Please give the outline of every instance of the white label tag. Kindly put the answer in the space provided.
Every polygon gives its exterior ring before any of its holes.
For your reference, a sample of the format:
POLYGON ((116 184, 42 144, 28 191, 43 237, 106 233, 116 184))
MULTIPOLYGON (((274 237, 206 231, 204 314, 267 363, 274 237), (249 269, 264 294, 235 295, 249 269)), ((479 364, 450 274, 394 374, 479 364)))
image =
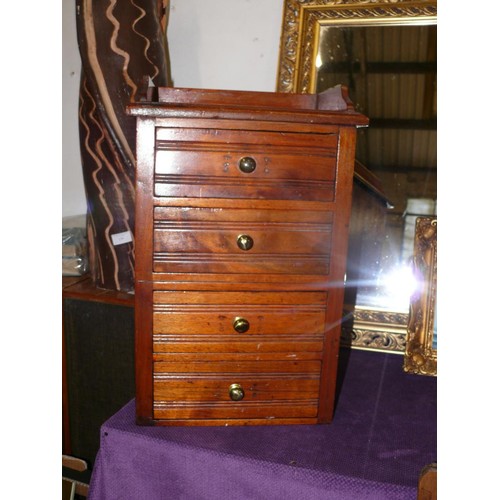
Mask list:
POLYGON ((114 246, 120 245, 121 244, 128 243, 132 241, 132 235, 130 231, 126 231, 124 232, 118 233, 111 235, 111 238, 114 246))

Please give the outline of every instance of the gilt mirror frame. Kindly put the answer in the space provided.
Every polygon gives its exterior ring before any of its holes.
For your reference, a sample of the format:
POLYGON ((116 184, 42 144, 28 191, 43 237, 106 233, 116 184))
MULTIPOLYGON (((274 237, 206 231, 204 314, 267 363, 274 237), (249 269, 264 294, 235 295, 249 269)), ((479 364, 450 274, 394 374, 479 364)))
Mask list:
MULTIPOLYGON (((277 92, 315 93, 316 84, 316 71, 315 62, 319 47, 320 27, 325 26, 348 26, 419 25, 437 25, 437 0, 284 0, 277 83, 277 92)), ((373 307, 355 305, 352 310, 345 310, 352 319, 343 329, 342 343, 354 348, 387 352, 404 355, 407 337, 408 313, 373 307)))
POLYGON ((420 285, 417 290, 411 298, 408 327, 408 332, 403 369, 408 373, 437 376, 437 330, 436 326, 437 312, 436 302, 437 296, 437 217, 419 217, 416 221, 413 265, 415 274, 418 278, 420 285))

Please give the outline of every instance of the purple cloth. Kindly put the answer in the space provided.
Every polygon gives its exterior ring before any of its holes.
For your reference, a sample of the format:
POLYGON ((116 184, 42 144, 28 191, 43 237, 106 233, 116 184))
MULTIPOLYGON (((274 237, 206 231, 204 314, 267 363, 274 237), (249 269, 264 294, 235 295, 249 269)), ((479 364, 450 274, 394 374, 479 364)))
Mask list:
POLYGON ((260 500, 286 499, 291 500, 360 500, 367 499, 400 500, 416 498, 419 473, 425 465, 436 461, 436 378, 403 373, 400 355, 342 349, 339 370, 338 399, 333 422, 327 425, 210 427, 143 427, 135 425, 135 400, 131 401, 102 426, 100 448, 91 478, 89 500, 260 500))

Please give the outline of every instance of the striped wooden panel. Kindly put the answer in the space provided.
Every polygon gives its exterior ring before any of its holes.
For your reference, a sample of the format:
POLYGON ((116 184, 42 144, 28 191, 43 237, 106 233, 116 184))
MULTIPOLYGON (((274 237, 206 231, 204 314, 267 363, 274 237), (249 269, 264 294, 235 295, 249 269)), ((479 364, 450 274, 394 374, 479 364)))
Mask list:
POLYGON ((125 113, 126 104, 136 99, 145 74, 157 85, 169 85, 168 51, 164 35, 168 0, 76 0, 76 17, 78 41, 82 63, 79 110, 80 145, 84 183, 88 209, 88 232, 91 276, 96 285, 102 288, 125 291, 133 290, 135 253, 134 234, 135 216, 134 212, 135 196, 135 154, 136 120, 125 113))

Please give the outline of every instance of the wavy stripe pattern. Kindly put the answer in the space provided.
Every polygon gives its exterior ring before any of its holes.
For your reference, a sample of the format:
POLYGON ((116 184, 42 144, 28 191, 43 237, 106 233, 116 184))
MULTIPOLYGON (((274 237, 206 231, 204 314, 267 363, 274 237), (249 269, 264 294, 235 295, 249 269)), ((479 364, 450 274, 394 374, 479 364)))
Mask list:
POLYGON ((151 44, 148 38, 143 34, 136 29, 136 26, 141 19, 146 16, 146 12, 141 8, 132 0, 131 3, 140 10, 141 14, 132 24, 132 30, 140 37, 144 40, 145 44, 145 48, 143 53, 144 57, 151 65, 154 69, 153 74, 149 76, 154 80, 160 72, 159 67, 149 58, 148 54, 151 44))
POLYGON ((162 26, 168 2, 164 0, 162 4, 156 0, 77 0, 77 30, 82 66, 79 107, 80 147, 88 215, 87 226, 91 275, 97 287, 122 291, 132 291, 134 287, 134 276, 135 172, 135 118, 126 115, 126 105, 137 98, 138 89, 142 83, 144 76, 149 76, 157 86, 169 85, 168 64, 168 54, 162 26), (120 233, 129 233, 132 241, 114 244, 113 236, 120 233))

